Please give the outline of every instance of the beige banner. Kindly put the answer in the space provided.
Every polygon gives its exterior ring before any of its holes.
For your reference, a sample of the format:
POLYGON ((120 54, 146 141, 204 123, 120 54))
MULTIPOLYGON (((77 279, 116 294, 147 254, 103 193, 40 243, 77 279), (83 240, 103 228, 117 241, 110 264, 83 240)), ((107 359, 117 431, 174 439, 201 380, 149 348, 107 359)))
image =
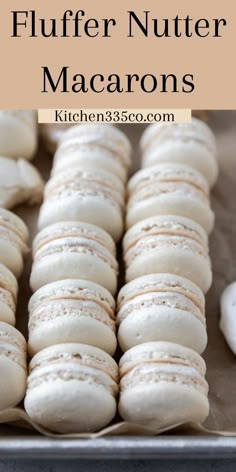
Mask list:
POLYGON ((0 100, 0 108, 42 108, 131 109, 183 108, 188 109, 236 109, 235 79, 236 73, 236 63, 233 58, 233 48, 235 44, 236 31, 233 19, 236 15, 236 4, 231 0, 199 1, 180 0, 176 2, 169 0, 156 2, 156 0, 134 2, 130 0, 89 2, 82 0, 78 3, 74 0, 34 0, 20 0, 9 0, 1 3, 0 28, 1 73, 0 100))
POLYGON ((144 123, 167 122, 187 123, 191 121, 191 110, 187 109, 176 109, 172 110, 162 109, 160 110, 150 109, 85 109, 40 109, 38 112, 38 123, 110 123, 108 122, 116 123, 144 123))

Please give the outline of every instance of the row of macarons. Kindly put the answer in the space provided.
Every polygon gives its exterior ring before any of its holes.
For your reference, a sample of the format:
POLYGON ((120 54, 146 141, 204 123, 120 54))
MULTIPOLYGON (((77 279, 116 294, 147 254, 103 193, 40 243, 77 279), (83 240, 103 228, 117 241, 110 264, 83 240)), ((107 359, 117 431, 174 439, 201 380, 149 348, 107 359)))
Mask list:
MULTIPOLYGON (((137 422, 155 431, 187 421, 201 421, 208 415, 207 385, 204 379, 205 365, 199 354, 191 349, 172 342, 142 342, 152 339, 153 334, 159 330, 162 340, 171 332, 172 322, 176 313, 184 324, 176 323, 176 342, 188 345, 187 328, 189 324, 191 340, 195 339, 196 331, 200 329, 203 345, 195 347, 200 353, 204 346, 206 334, 204 327, 204 298, 199 288, 185 278, 166 274, 142 277, 123 287, 118 298, 120 326, 127 320, 129 327, 119 334, 123 350, 128 349, 120 361, 120 371, 109 353, 116 347, 114 315, 115 302, 110 292, 100 285, 85 279, 92 274, 82 273, 83 280, 64 280, 64 273, 58 272, 59 266, 69 271, 73 267, 81 268, 80 263, 65 263, 70 250, 60 257, 60 250, 54 262, 50 258, 52 254, 50 249, 43 272, 47 274, 50 267, 54 268, 54 277, 61 276, 63 280, 44 285, 34 293, 29 304, 30 317, 29 324, 31 354, 37 352, 30 363, 28 380, 26 364, 26 344, 22 335, 13 326, 0 322, 1 362, 1 372, 4 386, 1 390, 0 401, 1 409, 15 406, 25 396, 25 409, 38 428, 42 427, 59 432, 95 431, 107 425, 116 414, 117 404, 116 399, 119 392, 119 412, 126 421, 137 422), (132 319, 137 314, 144 323, 139 325, 132 319), (144 318, 144 311, 150 322, 149 334, 144 318), (190 312, 194 323, 188 323, 190 312), (55 267, 55 262, 59 257, 59 265, 55 267), (177 302, 175 313, 172 306, 177 302), (178 338, 184 330, 183 339, 178 338), (144 401, 148 408, 142 409, 144 401), (171 415, 165 415, 170 409, 171 415)), ((5 250, 1 251, 2 262, 17 261, 16 254, 10 255, 14 249, 27 246, 27 231, 20 218, 2 209, 3 230, 9 235, 3 240, 5 250)), ((16 299, 16 281, 13 275, 2 268, 1 295, 7 295, 13 304, 16 299)), ((99 227, 74 222, 71 229, 77 239, 79 228, 102 233, 114 245, 112 238, 99 227)), ((52 225, 46 241, 51 241, 57 229, 60 238, 63 225, 52 225)), ((106 269, 105 265, 100 271, 95 265, 93 275, 98 278, 106 269)), ((94 255, 94 260, 84 263, 84 268, 94 265, 99 258, 94 255)), ((1 306, 1 313, 5 312, 6 318, 7 300, 6 296, 1 306)), ((12 267, 19 276, 19 259, 17 269, 12 267)))
MULTIPOLYGON (((93 254, 93 248, 97 249, 97 255, 104 261, 104 251, 101 251, 101 247, 95 246, 97 245, 92 244, 92 250, 89 251, 90 244, 91 240, 96 242, 96 237, 95 237, 100 230, 99 239, 99 243, 103 242, 102 243, 103 247, 104 245, 105 240, 107 244, 107 238, 104 238, 104 231, 102 236, 101 234, 101 230, 95 227, 95 226, 83 223, 74 222, 72 223, 65 223, 64 220, 61 224, 51 226, 45 230, 45 235, 41 234, 38 235, 38 239, 40 239, 39 246, 39 250, 40 254, 38 260, 39 263, 42 255, 42 258, 62 253, 62 257, 61 262, 63 262, 63 255, 67 257, 70 252, 74 253, 78 252, 84 253, 84 250, 81 251, 81 242, 86 255, 96 255, 96 250, 93 254), (73 244, 73 241, 71 241, 71 237, 75 239, 79 237, 77 232, 79 226, 81 231, 80 236, 82 236, 80 241, 77 240, 77 249, 76 251, 73 245, 68 247, 68 238, 73 244), (57 241, 57 243, 53 245, 52 242, 59 239, 64 239, 64 246, 57 241), (47 235, 46 234, 50 228, 53 231, 47 235), (50 245, 47 247, 42 247, 46 244, 50 245), (64 249, 68 254, 63 253, 64 249), (95 234, 92 232, 95 228, 95 234), (85 228, 81 228, 82 225, 85 228), (85 241, 82 240, 85 239, 85 241), (42 241, 41 239, 42 236, 42 241)), ((80 272, 80 277, 90 280, 96 278, 98 274, 93 274, 93 270, 90 274, 86 272, 87 261, 86 256, 81 258, 82 265, 82 275, 80 272), (83 271, 85 269, 85 274, 83 271)), ((34 283, 32 281, 33 277, 34 269, 36 270, 36 276, 35 275, 36 283, 36 287, 38 288, 48 283, 50 280, 47 279, 45 283, 45 279, 41 280, 40 277, 40 268, 41 267, 37 268, 37 264, 35 269, 34 265, 33 268, 31 282, 32 288, 34 283), (39 270, 37 274, 37 269, 39 270)), ((68 257, 68 262, 67 267, 63 267, 63 270, 67 271, 74 276, 71 272, 71 268, 73 264, 72 262, 72 258, 68 257)), ((164 223, 164 234, 163 231, 163 227, 161 232, 159 232, 159 236, 165 234, 166 230, 166 225, 171 227, 171 223, 169 221, 169 225, 166 222, 166 216, 164 216, 164 220, 161 223, 162 227, 164 223)), ((188 219, 182 218, 182 225, 190 223, 188 219)), ((172 233, 173 237, 175 233, 175 228, 179 223, 175 221, 172 221, 172 225, 174 222, 174 232, 172 233)), ((43 265, 41 268, 41 272, 47 269, 49 261, 48 259, 46 266, 43 269, 43 265)), ((61 275, 59 272, 59 278, 64 279, 65 275, 64 271, 61 275)), ((49 278, 52 277, 54 281, 55 273, 48 274, 49 278)), ((111 290, 108 286, 107 288, 113 293, 116 291, 116 287, 111 290)), ((103 281, 102 286, 106 286, 107 280, 103 281)), ((190 235, 193 230, 190 224, 190 235)), ((161 303, 165 304, 166 297, 161 303)), ((94 281, 101 283, 101 279, 94 281)), ((156 231, 156 229, 154 226, 154 236, 156 231)), ((166 265, 163 270, 166 272, 166 265)), ((159 225, 158 220, 155 224, 159 225)), ((144 231, 146 232, 147 228, 145 227, 144 231)), ((113 236, 115 240, 118 238, 113 236)), ((159 217, 160 222, 162 217, 159 217)), ((56 265, 53 265, 54 270, 56 265)), ((172 278, 172 285, 173 283, 173 275, 172 278)), ((41 312, 45 311, 42 308, 41 312)), ((109 244, 110 248, 111 250, 111 244, 109 244)), ((135 274, 135 278, 138 276, 135 274)), ((171 301, 169 305, 171 307, 171 301)), ((36 262, 37 257, 34 261, 36 262)), ((152 273, 152 269, 147 269, 151 270, 152 273)), ((75 275, 78 277, 78 274, 75 275)), ((55 340, 52 341, 55 343, 55 340)), ((173 217, 169 217, 173 219, 173 217)), ((164 257, 163 255, 162 253, 162 257, 164 257)), ((45 319, 45 312, 44 317, 45 319)), ((92 260, 95 261, 95 259, 92 260)), ((114 264, 113 267, 114 270, 114 264)), ((131 278, 132 281, 132 275, 131 278)), ((178 216, 177 219, 178 221, 178 216)), ((144 251, 145 253, 145 248, 144 251)), ((36 252, 37 254, 37 249, 36 252)))
POLYGON ((208 414, 209 406, 207 397, 208 386, 205 380, 206 367, 202 357, 193 350, 174 343, 162 342, 152 342, 139 345, 127 351, 120 360, 119 367, 113 358, 101 349, 89 345, 76 343, 57 344, 44 349, 34 356, 29 365, 29 374, 27 380, 26 345, 25 339, 19 331, 4 322, 0 322, 0 367, 1 375, 0 410, 6 410, 15 406, 24 398, 25 409, 36 428, 59 433, 83 433, 97 431, 110 423, 117 413, 117 397, 119 413, 126 421, 139 424, 156 433, 177 425, 190 422, 202 422, 208 414))
MULTIPOLYGON (((183 357, 183 349, 191 355, 194 351, 183 346, 187 345, 201 353, 205 348, 207 340, 203 291, 207 291, 211 283, 211 270, 207 235, 212 229, 214 217, 209 205, 209 185, 195 169, 189 166, 170 163, 135 174, 129 185, 130 194, 126 223, 129 228, 123 243, 127 283, 118 295, 118 337, 121 348, 126 352, 120 362, 120 385, 119 412, 125 420, 160 429, 183 422, 204 420, 209 410, 204 361, 198 355, 198 377, 196 377, 196 364, 190 363, 187 367, 183 357), (134 358, 133 368, 127 368, 123 376, 122 363, 125 356, 134 358), (136 215, 129 225, 128 219, 132 210, 132 185, 134 186, 133 197, 136 215), (143 211, 139 205, 150 199, 143 211), (169 349, 174 354, 175 361, 171 358, 169 349), (198 216, 203 213, 203 219, 198 221, 198 216), (204 368, 199 370, 199 361, 204 368), (145 401, 147 408, 141 408, 145 401), (186 204, 186 194, 190 204, 186 204), (164 195, 164 201, 158 199, 164 195), (202 276, 206 268, 206 277, 202 276)), ((73 162, 80 153, 82 127, 67 132, 75 138, 66 151, 66 139, 61 145, 68 164, 72 169, 70 173, 60 170, 57 184, 53 185, 54 175, 49 183, 55 189, 54 204, 50 205, 50 191, 46 197, 40 214, 39 227, 44 228, 39 235, 31 277, 31 283, 37 290, 31 300, 32 328, 35 343, 39 342, 39 352, 35 357, 43 355, 41 340, 49 335, 51 352, 61 348, 55 343, 64 341, 58 333, 67 332, 68 340, 75 340, 76 325, 68 319, 62 322, 61 314, 73 317, 76 311, 75 294, 78 290, 83 301, 79 310, 91 316, 86 321, 81 318, 80 335, 85 334, 84 343, 91 346, 95 342, 103 342, 99 347, 105 351, 104 341, 110 338, 100 331, 92 319, 91 288, 95 281, 115 295, 117 286, 111 286, 111 275, 104 266, 98 265, 98 259, 105 255, 94 242, 108 248, 108 242, 102 236, 101 229, 106 230, 116 242, 122 234, 122 205, 119 209, 120 219, 104 205, 104 201, 112 200, 111 191, 103 193, 110 179, 96 177, 94 171, 73 169, 73 162), (49 311, 44 308, 52 296, 50 330, 49 311), (102 196, 96 216, 93 210, 98 196, 102 196), (61 303, 60 316, 55 300, 58 296, 61 303), (45 274, 50 261, 54 270, 45 274), (47 322, 39 330, 40 318, 47 322), (55 282, 55 273, 60 275, 61 282, 55 282), (62 302, 62 290, 65 290, 66 302, 62 302), (55 202, 62 199, 57 213, 55 202), (90 296, 90 309, 84 303, 90 296), (119 228, 114 231, 115 221, 119 221, 119 228), (71 273, 76 280, 66 279, 71 273), (87 280, 81 284, 77 277, 87 280), (97 249, 97 260, 89 258, 94 257, 97 249), (87 215, 87 224, 82 223, 87 215), (101 234, 98 240, 98 226, 101 234), (104 222, 104 214, 109 217, 104 222)), ((45 383, 46 395, 41 391, 37 399, 42 402, 39 414, 34 403, 34 394, 26 396, 26 408, 32 418, 44 426, 59 427, 61 431, 74 431, 67 405, 73 404, 71 394, 67 395, 65 388, 61 385, 65 402, 57 397, 58 404, 63 405, 65 414, 63 419, 54 405, 45 406, 45 398, 56 393, 48 378, 45 383), (70 429, 66 430, 68 421, 70 429)), ((101 148, 108 146, 97 128, 97 138, 95 129, 91 129, 91 138, 97 143, 101 138, 101 148)), ((90 409, 82 391, 81 402, 87 414, 90 409)), ((108 145, 114 146, 116 132, 111 128, 113 135, 109 135, 108 145)), ((75 371, 70 374, 63 370, 64 375, 71 375, 71 379, 76 379, 75 371)), ((54 162, 60 162, 60 146, 54 162)), ((103 420, 107 416, 101 406, 103 420)), ((87 422, 82 422, 85 432, 87 422)), ((190 141, 182 136, 182 142, 190 141)), ((112 182, 110 190, 116 188, 112 182)), ((104 136, 108 131, 104 127, 104 136)))
POLYGON ((171 214, 191 218, 202 226, 209 235, 214 225, 214 215, 210 207, 209 190, 217 178, 218 168, 215 138, 209 127, 196 118, 191 124, 160 124, 148 126, 141 139, 141 148, 143 152, 143 168, 130 179, 126 192, 125 184, 131 163, 131 145, 124 133, 113 125, 81 125, 73 127, 65 132, 55 155, 51 177, 45 188, 44 201, 39 214, 39 230, 43 229, 51 224, 63 221, 83 221, 97 225, 107 231, 113 238, 115 242, 119 241, 124 231, 124 214, 126 209, 125 227, 128 229, 138 222, 148 217, 171 214))

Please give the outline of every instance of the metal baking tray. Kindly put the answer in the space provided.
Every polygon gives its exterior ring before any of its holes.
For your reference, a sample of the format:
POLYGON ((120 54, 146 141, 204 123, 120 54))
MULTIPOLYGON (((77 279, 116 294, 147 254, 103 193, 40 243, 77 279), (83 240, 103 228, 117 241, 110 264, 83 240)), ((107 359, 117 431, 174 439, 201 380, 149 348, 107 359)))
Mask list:
POLYGON ((196 436, 197 437, 181 436, 138 437, 117 436, 95 439, 51 439, 43 437, 24 436, 4 437, 0 437, 0 459, 35 459, 39 458, 48 459, 94 459, 98 460, 113 459, 208 459, 217 459, 236 458, 236 437, 196 436))

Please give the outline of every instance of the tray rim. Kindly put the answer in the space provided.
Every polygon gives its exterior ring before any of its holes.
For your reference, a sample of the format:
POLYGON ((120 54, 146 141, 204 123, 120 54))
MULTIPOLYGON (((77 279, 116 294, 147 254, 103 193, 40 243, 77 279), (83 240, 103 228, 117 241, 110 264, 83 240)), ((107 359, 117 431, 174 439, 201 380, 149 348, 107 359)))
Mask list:
POLYGON ((162 436, 154 437, 132 436, 114 436, 95 439, 54 439, 42 437, 24 436, 4 437, 0 435, 0 460, 5 459, 61 459, 68 460, 72 459, 101 460, 156 459, 225 459, 232 458, 236 459, 236 436, 230 436, 225 437, 212 435, 202 436, 188 436, 162 436))

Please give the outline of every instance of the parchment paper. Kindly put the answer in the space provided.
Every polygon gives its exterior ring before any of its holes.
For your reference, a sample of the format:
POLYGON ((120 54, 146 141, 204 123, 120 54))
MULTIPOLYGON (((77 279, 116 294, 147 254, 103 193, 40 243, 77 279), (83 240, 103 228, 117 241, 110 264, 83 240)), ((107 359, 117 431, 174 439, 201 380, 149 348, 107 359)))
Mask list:
MULTIPOLYGON (((210 113, 210 124, 216 135, 219 153, 220 169, 220 174, 218 182, 212 193, 212 205, 216 215, 216 223, 215 228, 210 238, 210 249, 213 266, 214 279, 212 288, 207 296, 207 308, 206 312, 208 333, 209 340, 207 349, 204 354, 207 365, 207 378, 210 388, 210 415, 203 428, 196 425, 187 425, 184 429, 184 434, 204 434, 209 431, 215 434, 236 434, 236 358, 229 349, 219 329, 219 301, 220 295, 226 285, 236 279, 236 111, 216 111, 210 113)), ((31 294, 28 281, 31 267, 30 255, 26 262, 25 271, 20 283, 20 290, 17 313, 17 326, 27 338, 27 305, 31 294)), ((98 434, 92 435, 82 435, 82 437, 94 437, 105 434, 156 434, 161 432, 123 423, 118 417, 117 424, 107 428, 98 434)), ((133 159, 133 172, 140 167, 140 158, 138 148, 139 137, 146 126, 140 125, 123 125, 122 127, 132 141, 134 150, 133 159)), ((16 212, 23 218, 30 229, 32 239, 37 231, 37 218, 38 208, 19 207, 16 212)), ((48 178, 52 161, 41 143, 35 163, 46 180, 48 178)), ((27 416, 17 408, 0 414, 0 422, 18 420, 18 426, 26 426, 27 416)), ((17 434, 29 434, 28 430, 20 430, 14 427, 8 428, 4 425, 0 425, 0 434, 17 434)), ((38 431, 47 435, 54 436, 50 432, 37 428, 38 431)), ((178 429, 183 435, 183 428, 178 429)), ((31 423, 28 427, 36 426, 31 423)))

